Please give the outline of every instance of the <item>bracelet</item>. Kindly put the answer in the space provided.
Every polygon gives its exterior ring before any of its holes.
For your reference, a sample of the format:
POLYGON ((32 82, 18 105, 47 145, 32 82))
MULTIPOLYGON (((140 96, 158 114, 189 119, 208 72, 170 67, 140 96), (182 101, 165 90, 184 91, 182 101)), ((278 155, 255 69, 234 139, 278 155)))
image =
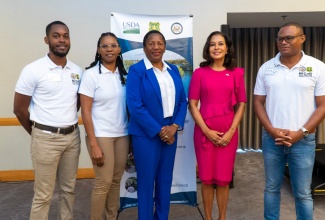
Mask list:
POLYGON ((171 124, 176 127, 178 129, 179 126, 175 123, 171 124))
POLYGON ((232 129, 233 131, 237 130, 231 127, 229 128, 232 129))

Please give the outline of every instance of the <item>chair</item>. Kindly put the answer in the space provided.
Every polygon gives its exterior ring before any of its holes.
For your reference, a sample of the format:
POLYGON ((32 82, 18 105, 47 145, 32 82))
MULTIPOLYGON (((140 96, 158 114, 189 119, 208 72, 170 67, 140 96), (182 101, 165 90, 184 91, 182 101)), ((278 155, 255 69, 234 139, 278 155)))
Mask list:
MULTIPOLYGON (((318 144, 316 145, 315 154, 315 159, 313 171, 311 187, 312 195, 313 199, 315 195, 325 195, 325 144, 318 144)), ((289 168, 287 164, 285 170, 285 175, 290 178, 289 168)))
POLYGON ((313 177, 311 186, 312 194, 313 197, 317 195, 325 195, 325 144, 317 144, 316 146, 315 161, 313 173, 313 177))

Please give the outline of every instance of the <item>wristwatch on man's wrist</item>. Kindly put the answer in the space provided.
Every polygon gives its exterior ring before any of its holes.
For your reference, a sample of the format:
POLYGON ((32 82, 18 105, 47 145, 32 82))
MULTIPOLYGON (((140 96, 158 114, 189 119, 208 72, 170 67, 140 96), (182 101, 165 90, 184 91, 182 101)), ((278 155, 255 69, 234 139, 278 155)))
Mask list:
POLYGON ((309 131, 304 127, 301 127, 301 129, 303 132, 304 137, 307 137, 309 135, 309 131))

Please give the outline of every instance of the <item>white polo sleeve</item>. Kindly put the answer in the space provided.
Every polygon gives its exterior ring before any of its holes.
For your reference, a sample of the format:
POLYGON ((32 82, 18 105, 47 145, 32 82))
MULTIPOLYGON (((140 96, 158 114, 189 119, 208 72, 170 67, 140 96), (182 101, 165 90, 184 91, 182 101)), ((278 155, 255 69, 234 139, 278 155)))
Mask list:
POLYGON ((38 73, 31 70, 30 65, 26 65, 28 66, 24 67, 17 82, 15 90, 18 93, 29 96, 32 96, 36 87, 37 87, 37 79, 38 73))
POLYGON ((85 95, 92 98, 94 97, 95 92, 99 85, 98 84, 98 79, 95 74, 97 73, 91 70, 93 69, 88 69, 90 70, 87 70, 83 73, 79 89, 78 93, 81 94, 85 95))
POLYGON ((320 61, 319 64, 318 78, 316 84, 315 92, 315 96, 321 96, 325 95, 325 65, 324 63, 320 61))
POLYGON ((265 96, 267 94, 265 85, 264 81, 265 73, 265 65, 262 65, 259 69, 256 79, 256 81, 254 91, 254 95, 258 95, 265 96))

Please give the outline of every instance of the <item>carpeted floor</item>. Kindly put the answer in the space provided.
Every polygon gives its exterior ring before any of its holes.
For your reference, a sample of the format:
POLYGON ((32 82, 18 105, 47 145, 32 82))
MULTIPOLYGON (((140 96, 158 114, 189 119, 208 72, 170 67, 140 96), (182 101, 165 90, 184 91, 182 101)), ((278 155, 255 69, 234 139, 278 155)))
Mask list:
MULTIPOLYGON (((264 173, 262 156, 260 152, 246 152, 244 153, 237 153, 237 158, 235 167, 234 188, 230 190, 230 194, 228 206, 227 217, 228 220, 263 220, 263 201, 264 179, 264 173)), ((17 182, 13 183, 0 183, 0 220, 28 220, 30 209, 33 193, 33 182, 17 182)), ((75 220, 89 220, 89 215, 90 197, 93 181, 92 179, 77 180, 74 216, 75 220)), ((281 213, 280 220, 296 220, 294 204, 294 200, 291 194, 289 179, 285 176, 282 190, 281 213)), ((197 207, 193 207, 182 205, 172 205, 171 208, 169 219, 174 220, 201 220, 202 218, 197 207)), ((323 220, 325 215, 325 196, 316 196, 314 200, 314 220, 323 220)), ((122 211, 119 216, 119 220, 133 220, 137 219, 137 208, 130 208, 122 211)), ((49 220, 56 220, 57 194, 55 192, 50 209, 49 220)), ((202 199, 200 193, 201 184, 197 184, 197 193, 199 208, 203 212, 202 199)), ((216 206, 214 204, 213 215, 214 219, 217 219, 218 213, 216 206)))

